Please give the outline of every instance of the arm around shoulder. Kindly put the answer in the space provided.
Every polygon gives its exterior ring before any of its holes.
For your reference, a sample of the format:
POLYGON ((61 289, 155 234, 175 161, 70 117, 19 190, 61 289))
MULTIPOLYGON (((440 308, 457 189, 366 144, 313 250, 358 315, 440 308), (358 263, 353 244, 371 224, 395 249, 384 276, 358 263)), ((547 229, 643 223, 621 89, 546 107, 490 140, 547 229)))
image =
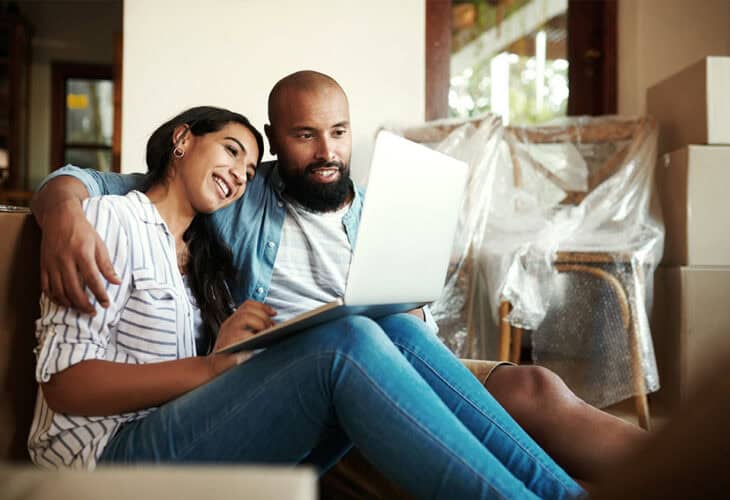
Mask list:
POLYGON ((85 199, 89 197, 89 192, 86 187, 81 181, 74 177, 68 176, 59 176, 44 183, 41 189, 37 191, 32 200, 31 207, 33 213, 39 225, 43 230, 46 216, 53 213, 71 211, 64 216, 83 215, 81 208, 81 202, 85 199))
POLYGON ((82 208, 82 201, 90 195, 85 185, 77 178, 65 175, 61 175, 51 180, 37 193, 32 202, 32 209, 42 231, 41 250, 41 288, 56 304, 67 307, 73 307, 87 313, 93 313, 93 308, 84 290, 84 285, 88 286, 96 298, 105 307, 109 302, 102 277, 113 283, 119 282, 109 258, 107 248, 97 232, 87 219, 82 208))

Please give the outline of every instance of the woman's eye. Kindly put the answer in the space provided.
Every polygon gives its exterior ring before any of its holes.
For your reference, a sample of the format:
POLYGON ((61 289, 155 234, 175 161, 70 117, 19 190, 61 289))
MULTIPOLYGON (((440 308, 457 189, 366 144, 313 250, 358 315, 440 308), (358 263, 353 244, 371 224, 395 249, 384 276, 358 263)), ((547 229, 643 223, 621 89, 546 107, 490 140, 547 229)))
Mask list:
POLYGON ((238 151, 235 147, 228 145, 227 144, 226 148, 231 155, 235 157, 238 153, 238 151))
POLYGON ((246 177, 248 183, 250 181, 254 178, 255 174, 253 171, 250 170, 246 172, 246 177))

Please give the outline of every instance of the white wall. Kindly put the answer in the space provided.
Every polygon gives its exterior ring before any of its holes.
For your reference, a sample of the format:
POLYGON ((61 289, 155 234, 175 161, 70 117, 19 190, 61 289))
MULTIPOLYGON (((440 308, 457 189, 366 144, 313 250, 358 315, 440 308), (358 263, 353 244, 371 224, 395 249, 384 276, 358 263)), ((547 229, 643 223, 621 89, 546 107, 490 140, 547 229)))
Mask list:
POLYGON ((646 108, 645 94, 647 89, 656 83, 708 55, 730 55, 730 0, 619 0, 618 9, 618 114, 636 115, 644 113, 646 108))
POLYGON ((266 101, 269 90, 278 79, 299 69, 313 69, 329 74, 339 81, 349 96, 354 137, 352 170, 356 180, 362 181, 366 174, 374 130, 384 122, 421 122, 425 117, 425 0, 373 0, 366 2, 355 0, 316 0, 305 2, 290 0, 210 0, 204 3, 197 0, 124 0, 124 46, 122 168, 124 172, 145 171, 144 150, 147 137, 163 121, 189 106, 207 104, 228 107, 246 114, 261 130, 266 120, 266 101))

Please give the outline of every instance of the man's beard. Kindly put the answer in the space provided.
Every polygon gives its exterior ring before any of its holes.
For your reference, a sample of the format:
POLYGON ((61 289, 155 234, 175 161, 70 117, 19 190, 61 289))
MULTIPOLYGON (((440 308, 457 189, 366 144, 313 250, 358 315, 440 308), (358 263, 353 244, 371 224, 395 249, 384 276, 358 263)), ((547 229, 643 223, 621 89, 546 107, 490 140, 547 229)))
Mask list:
POLYGON ((279 173, 285 184, 285 193, 304 207, 315 212, 329 212, 337 210, 344 204, 351 192, 350 171, 349 165, 339 162, 318 161, 307 165, 301 174, 290 174, 283 165, 279 164, 279 173), (308 179, 314 170, 322 167, 337 168, 340 176, 337 181, 326 183, 319 183, 308 179))

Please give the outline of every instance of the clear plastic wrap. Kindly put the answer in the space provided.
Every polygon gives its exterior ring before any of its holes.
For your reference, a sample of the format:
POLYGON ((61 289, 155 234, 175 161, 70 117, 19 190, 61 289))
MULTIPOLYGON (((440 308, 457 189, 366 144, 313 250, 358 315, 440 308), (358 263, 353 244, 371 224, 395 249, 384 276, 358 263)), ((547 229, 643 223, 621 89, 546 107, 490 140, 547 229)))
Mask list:
POLYGON ((410 138, 466 160, 472 168, 451 270, 443 296, 432 306, 444 340, 458 354, 465 357, 495 357, 496 320, 500 321, 499 307, 505 300, 511 304, 510 325, 531 331, 533 361, 557 372, 580 397, 597 406, 605 406, 634 395, 655 391, 659 385, 647 315, 652 296, 653 273, 662 255, 664 231, 658 209, 652 206, 651 190, 656 154, 657 128, 652 120, 609 117, 570 118, 555 124, 527 127, 502 127, 496 118, 489 116, 461 125, 447 120, 399 131, 410 138))
POLYGON ((425 126, 406 129, 392 128, 396 132, 465 162, 469 165, 467 183, 453 247, 451 260, 444 290, 441 296, 430 308, 439 326, 439 335, 452 351, 466 357, 480 357, 473 354, 484 350, 480 344, 481 337, 478 333, 481 313, 489 305, 482 300, 487 297, 484 281, 478 278, 482 267, 479 259, 492 197, 498 156, 503 146, 503 129, 500 118, 494 115, 487 115, 479 119, 467 121, 443 120, 431 122, 425 126))

